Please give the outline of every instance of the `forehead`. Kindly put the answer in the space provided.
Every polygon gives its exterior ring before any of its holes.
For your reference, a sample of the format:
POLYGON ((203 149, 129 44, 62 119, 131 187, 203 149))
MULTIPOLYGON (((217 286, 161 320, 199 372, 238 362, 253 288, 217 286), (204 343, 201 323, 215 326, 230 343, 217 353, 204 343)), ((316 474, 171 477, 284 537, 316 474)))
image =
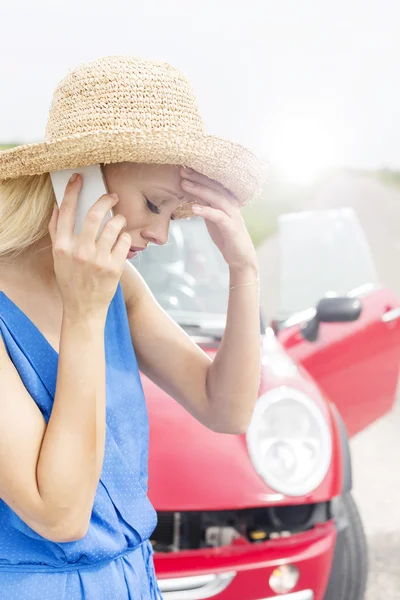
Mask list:
POLYGON ((180 165, 146 164, 137 164, 137 172, 140 178, 141 179, 151 181, 155 183, 175 185, 179 187, 179 183, 181 179, 180 172, 180 165))
POLYGON ((134 185, 141 192, 145 194, 151 194, 151 200, 155 201, 160 204, 168 204, 171 214, 174 219, 180 219, 193 216, 191 205, 194 201, 194 197, 184 191, 181 186, 180 165, 141 164, 128 162, 122 163, 113 163, 104 166, 106 175, 110 177, 117 177, 121 182, 125 181, 127 185, 134 185))

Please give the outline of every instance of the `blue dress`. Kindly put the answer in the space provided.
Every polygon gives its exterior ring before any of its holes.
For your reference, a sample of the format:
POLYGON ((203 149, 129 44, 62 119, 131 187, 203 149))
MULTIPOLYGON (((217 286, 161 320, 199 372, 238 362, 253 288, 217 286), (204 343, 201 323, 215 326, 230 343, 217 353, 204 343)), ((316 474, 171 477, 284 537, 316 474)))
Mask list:
MULTIPOLYGON (((102 471, 95 498, 89 529, 85 537, 75 542, 57 543, 48 540, 38 534, 19 518, 7 504, 0 500, 0 600, 160 600, 161 596, 155 577, 152 546, 148 540, 157 522, 156 512, 147 497, 148 438, 148 420, 146 406, 137 363, 131 339, 123 294, 120 284, 109 308, 105 329, 106 383, 107 394, 105 455, 102 471)), ((4 293, 0 292, 0 331, 11 359, 28 391, 38 406, 47 422, 50 416, 56 385, 58 354, 32 322, 4 293)))

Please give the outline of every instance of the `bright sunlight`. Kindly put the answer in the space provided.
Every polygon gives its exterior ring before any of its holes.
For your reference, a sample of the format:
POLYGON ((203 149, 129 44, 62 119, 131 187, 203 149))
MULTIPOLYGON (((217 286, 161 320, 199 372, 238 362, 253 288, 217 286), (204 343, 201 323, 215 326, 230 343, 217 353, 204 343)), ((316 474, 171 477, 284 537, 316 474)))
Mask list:
POLYGON ((340 159, 332 126, 328 129, 315 120, 299 119, 293 119, 289 118, 279 126, 274 127, 274 135, 269 146, 269 158, 278 175, 288 182, 294 184, 310 184, 320 175, 331 168, 338 166, 340 159))

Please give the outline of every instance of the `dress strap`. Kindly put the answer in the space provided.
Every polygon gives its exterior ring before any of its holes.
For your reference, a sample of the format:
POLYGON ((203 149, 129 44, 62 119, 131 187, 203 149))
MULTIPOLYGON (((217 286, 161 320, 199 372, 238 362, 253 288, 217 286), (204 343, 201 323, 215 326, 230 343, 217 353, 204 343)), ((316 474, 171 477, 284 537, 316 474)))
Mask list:
POLYGON ((4 293, 0 292, 0 330, 8 353, 23 380, 23 374, 26 370, 25 366, 27 361, 31 365, 47 390, 51 398, 54 398, 56 386, 58 363, 58 354, 35 325, 16 304, 11 301, 4 293))

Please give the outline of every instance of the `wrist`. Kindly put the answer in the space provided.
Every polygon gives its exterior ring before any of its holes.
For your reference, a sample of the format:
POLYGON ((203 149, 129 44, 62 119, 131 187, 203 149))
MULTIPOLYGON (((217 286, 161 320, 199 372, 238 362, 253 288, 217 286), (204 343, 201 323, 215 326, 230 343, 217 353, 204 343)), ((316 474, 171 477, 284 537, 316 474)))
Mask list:
POLYGON ((258 280, 259 276, 259 269, 257 263, 250 263, 239 268, 237 267, 229 267, 230 281, 230 285, 240 285, 253 282, 258 280))
POLYGON ((90 311, 90 312, 69 308, 64 307, 63 314, 63 323, 67 325, 81 328, 92 329, 96 329, 100 327, 104 327, 106 321, 107 311, 102 310, 97 312, 90 311))

